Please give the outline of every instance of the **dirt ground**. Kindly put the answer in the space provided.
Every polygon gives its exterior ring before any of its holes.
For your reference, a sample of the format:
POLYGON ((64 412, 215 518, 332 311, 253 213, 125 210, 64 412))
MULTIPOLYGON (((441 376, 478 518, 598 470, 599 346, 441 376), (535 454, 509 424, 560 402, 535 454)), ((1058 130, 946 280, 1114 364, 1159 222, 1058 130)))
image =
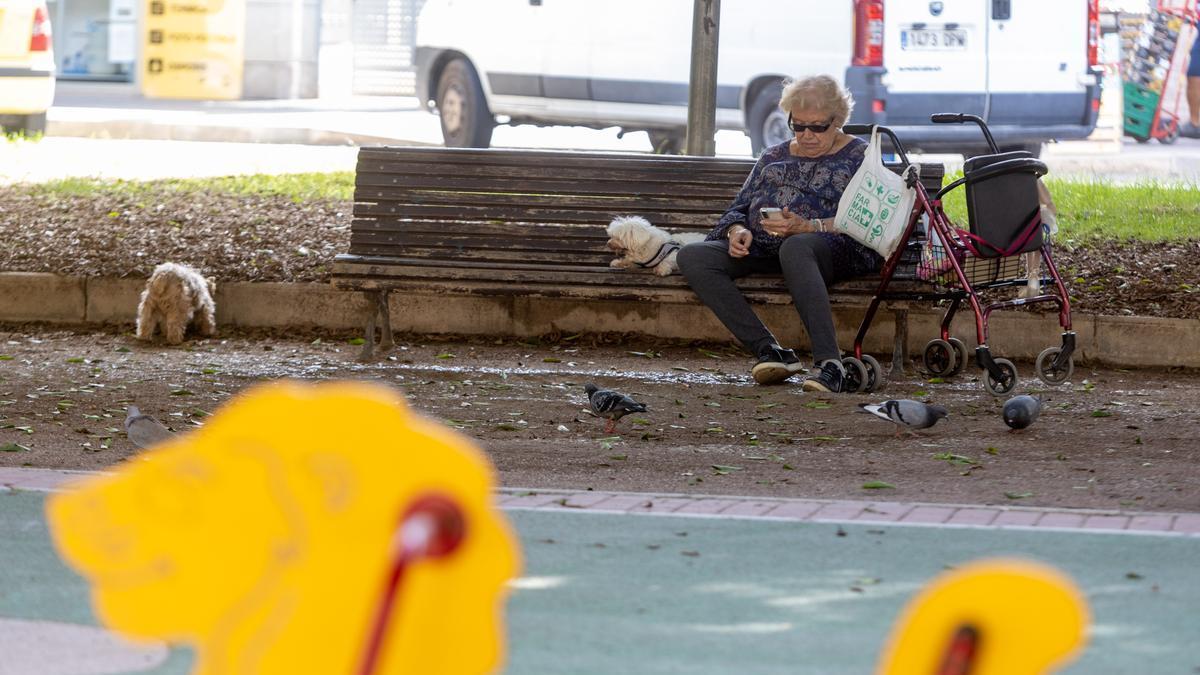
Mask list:
POLYGON ((234 394, 260 381, 277 378, 369 380, 400 388, 415 409, 462 431, 480 444, 496 464, 504 486, 960 503, 1086 507, 1143 511, 1200 509, 1199 383, 1193 373, 1077 368, 1073 382, 1049 389, 1033 379, 1031 364, 1019 364, 1020 392, 1039 392, 1046 402, 1042 416, 1030 429, 1011 433, 1000 419, 1001 402, 985 392, 974 372, 933 384, 913 371, 873 395, 818 395, 802 393, 798 384, 759 388, 748 376, 751 359, 730 346, 620 340, 613 336, 555 336, 554 340, 476 340, 403 336, 398 347, 372 363, 359 363, 350 335, 285 336, 243 332, 173 347, 140 344, 127 331, 0 326, 0 465, 102 470, 137 453, 120 429, 126 406, 134 403, 181 433, 196 427, 234 394), (894 438, 892 425, 859 412, 858 403, 906 397, 947 405, 952 416, 914 438, 894 438), (604 423, 587 412, 583 386, 587 381, 626 393, 649 405, 649 413, 623 418, 615 435, 604 434, 604 423))

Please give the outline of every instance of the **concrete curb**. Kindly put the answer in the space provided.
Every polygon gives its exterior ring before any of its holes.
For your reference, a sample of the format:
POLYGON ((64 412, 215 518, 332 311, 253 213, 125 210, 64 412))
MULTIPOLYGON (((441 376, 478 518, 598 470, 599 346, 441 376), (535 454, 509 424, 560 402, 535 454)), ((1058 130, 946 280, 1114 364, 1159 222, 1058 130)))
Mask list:
MULTIPOLYGON (((55 136, 105 139, 163 140, 209 142, 266 143, 315 145, 394 145, 401 141, 395 138, 314 128, 253 126, 249 127, 215 124, 177 124, 132 120, 70 121, 52 120, 47 123, 47 135, 55 136)), ((405 140, 404 145, 435 145, 430 143, 405 140)))
MULTIPOLYGON (((667 338, 729 340, 727 331, 706 308, 698 304, 577 301, 573 299, 538 297, 446 297, 437 295, 392 293, 389 298, 394 330, 399 332, 534 336, 556 331, 638 332, 667 338)), ((144 280, 133 278, 78 278, 45 273, 0 272, 0 321, 69 324, 132 324, 144 280)), ((368 306, 363 294, 338 290, 326 283, 230 282, 218 284, 216 297, 218 326, 362 330, 368 306)), ((1200 320, 1075 314, 1072 325, 1077 334, 1077 361, 1129 367, 1200 367, 1200 320)), ((1045 348, 1060 344, 1060 331, 1055 316, 1003 311, 992 316, 990 340, 994 355, 1029 360, 1045 348)), ((941 313, 925 308, 909 309, 910 353, 919 354, 926 340, 936 335, 941 313)), ((758 307, 766 323, 780 336, 804 336, 796 311, 784 304, 758 307)), ((864 349, 880 356, 892 354, 892 314, 881 311, 868 334, 864 349)), ((863 306, 837 305, 835 311, 840 343, 849 347, 861 320, 863 306)), ((973 316, 964 310, 951 328, 972 350, 975 344, 973 316)))

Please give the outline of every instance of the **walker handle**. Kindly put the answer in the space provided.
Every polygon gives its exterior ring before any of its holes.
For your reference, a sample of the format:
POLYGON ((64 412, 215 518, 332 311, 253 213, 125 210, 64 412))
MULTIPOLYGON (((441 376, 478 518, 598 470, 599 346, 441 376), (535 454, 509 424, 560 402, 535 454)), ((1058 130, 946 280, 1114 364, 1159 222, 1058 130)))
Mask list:
POLYGON ((999 149, 985 121, 977 115, 960 113, 936 113, 931 115, 930 119, 932 123, 947 124, 961 124, 967 122, 971 122, 977 124, 980 128, 992 153, 999 153, 999 149))
POLYGON ((942 124, 960 124, 964 122, 964 117, 962 113, 936 113, 931 116, 931 122, 942 124))

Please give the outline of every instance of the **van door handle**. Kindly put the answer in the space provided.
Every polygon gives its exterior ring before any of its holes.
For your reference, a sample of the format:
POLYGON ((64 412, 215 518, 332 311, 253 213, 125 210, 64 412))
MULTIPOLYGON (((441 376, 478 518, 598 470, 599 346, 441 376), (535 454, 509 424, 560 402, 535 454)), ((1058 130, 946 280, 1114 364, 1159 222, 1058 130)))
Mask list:
POLYGON ((1011 19, 1011 0, 993 0, 992 5, 992 19, 999 21, 1011 19))
POLYGON ((532 6, 541 6, 542 4, 542 0, 529 0, 529 4, 532 6))

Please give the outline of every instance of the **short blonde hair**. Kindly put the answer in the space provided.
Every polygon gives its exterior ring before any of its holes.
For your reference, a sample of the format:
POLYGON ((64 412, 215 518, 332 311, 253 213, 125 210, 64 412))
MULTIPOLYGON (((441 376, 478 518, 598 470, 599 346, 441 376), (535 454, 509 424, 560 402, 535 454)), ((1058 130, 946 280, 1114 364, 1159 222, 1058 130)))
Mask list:
POLYGON ((778 107, 789 113, 795 107, 817 110, 829 113, 833 119, 833 126, 841 128, 849 118, 854 105, 853 96, 832 78, 824 74, 785 82, 778 107))

